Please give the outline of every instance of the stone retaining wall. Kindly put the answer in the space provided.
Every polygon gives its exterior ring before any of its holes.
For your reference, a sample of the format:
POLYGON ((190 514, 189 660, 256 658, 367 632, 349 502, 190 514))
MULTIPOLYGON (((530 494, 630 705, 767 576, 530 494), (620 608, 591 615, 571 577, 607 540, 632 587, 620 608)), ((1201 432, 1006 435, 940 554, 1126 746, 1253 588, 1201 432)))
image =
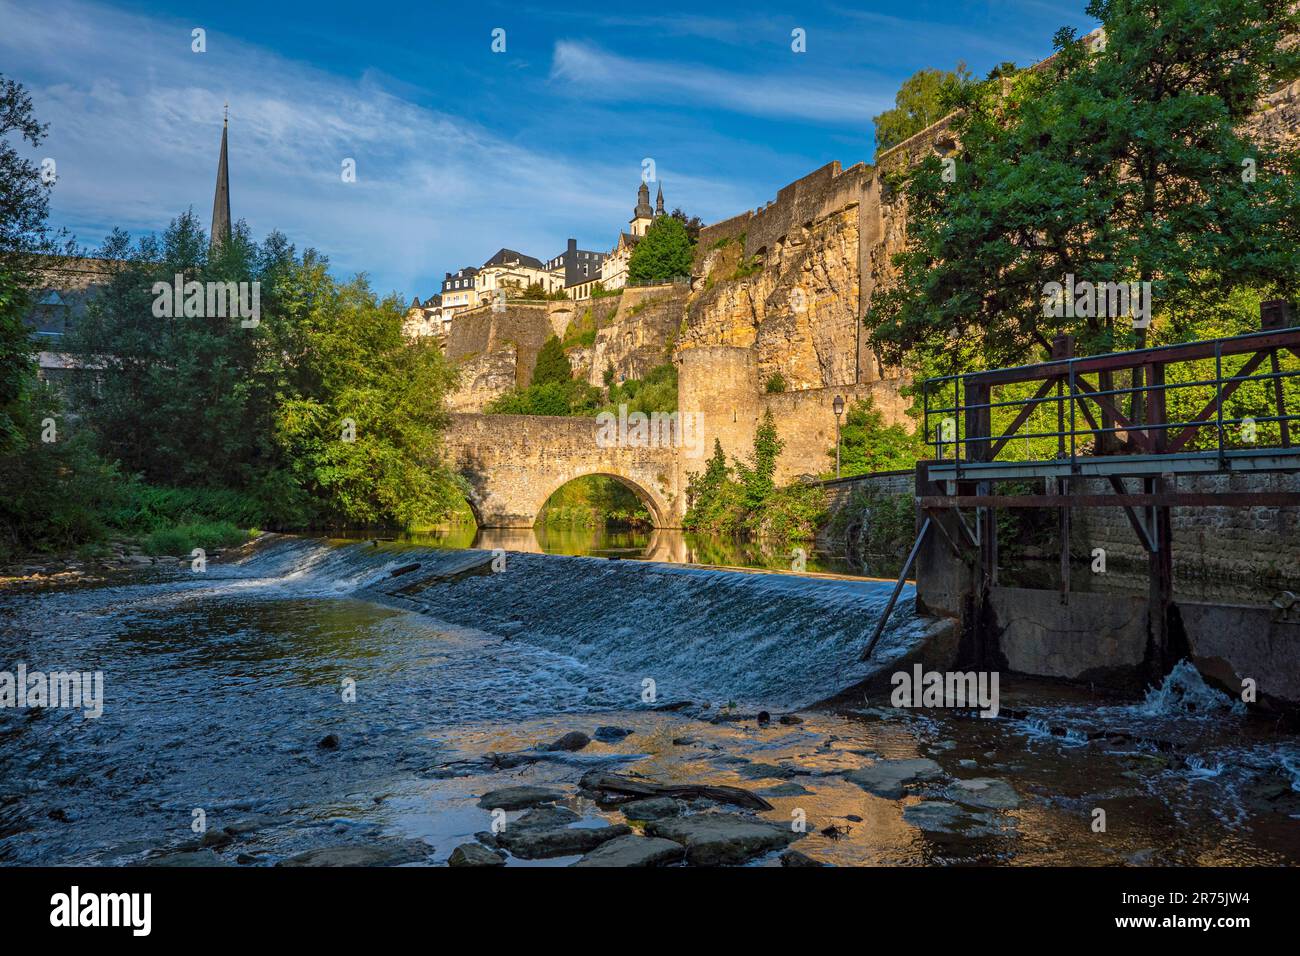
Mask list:
MULTIPOLYGON (((1194 508, 1173 508, 1171 513, 1175 568, 1179 576, 1220 576, 1283 587, 1300 583, 1300 509, 1269 507, 1247 508, 1194 508)), ((1104 548, 1108 559, 1146 563, 1147 557, 1122 508, 1087 508, 1073 512, 1078 536, 1073 547, 1104 548)), ((1180 476, 1177 490, 1185 492, 1300 492, 1300 475, 1262 474, 1180 476)), ((1108 482, 1098 479, 1075 480, 1072 489, 1081 494, 1111 494, 1108 482)), ((1138 490, 1131 480, 1129 490, 1138 490)))

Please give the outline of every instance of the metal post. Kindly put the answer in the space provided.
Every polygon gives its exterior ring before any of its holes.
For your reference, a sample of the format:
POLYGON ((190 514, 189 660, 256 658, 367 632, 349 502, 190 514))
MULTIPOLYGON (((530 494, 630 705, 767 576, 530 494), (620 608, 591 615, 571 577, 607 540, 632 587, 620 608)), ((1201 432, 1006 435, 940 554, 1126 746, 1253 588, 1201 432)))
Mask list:
POLYGON ((1070 423, 1071 435, 1070 448, 1071 472, 1073 473, 1077 467, 1077 443, 1076 439, 1077 431, 1077 403, 1075 369, 1074 360, 1070 361, 1068 378, 1070 399, 1070 423))
POLYGON ((1220 469, 1224 469, 1224 438, 1223 421, 1224 417, 1222 387, 1223 383, 1222 364, 1222 352, 1221 343, 1216 341, 1215 346, 1216 376, 1217 441, 1218 463, 1220 469))
POLYGON ((840 419, 845 409, 845 403, 842 396, 836 395, 832 404, 832 408, 835 416, 836 428, 836 469, 835 474, 837 479, 840 478, 841 468, 841 460, 840 419))
MULTIPOLYGON (((1170 611, 1173 601, 1172 535, 1169 506, 1154 505, 1148 511, 1148 524, 1154 548, 1149 555, 1149 624, 1151 644, 1148 663, 1153 672, 1149 675, 1154 681, 1163 678, 1175 664, 1170 629, 1170 611)), ((1150 494, 1162 494, 1166 489, 1165 476, 1144 478, 1145 491, 1150 494)))
MULTIPOLYGON (((1059 509, 1059 533, 1061 541, 1060 560, 1060 603, 1066 606, 1069 602, 1069 596, 1071 589, 1071 553, 1070 549, 1071 541, 1071 509, 1067 506, 1059 509)), ((1070 491, 1070 479, 1062 477, 1057 479, 1057 493, 1063 495, 1068 495, 1070 491)))
POLYGON ((1270 354, 1271 372, 1275 376, 1273 380, 1275 400, 1281 431, 1282 447, 1287 448, 1291 447, 1290 433, 1287 415, 1283 380, 1280 376, 1280 367, 1278 349, 1273 349, 1270 354))
POLYGON ((905 562, 885 608, 866 647, 860 656, 860 660, 864 661, 869 660, 876 644, 883 633, 887 621, 893 609, 911 568, 934 519, 927 516, 924 521, 905 562))
POLYGON ((841 477, 841 449, 840 426, 839 416, 837 414, 836 419, 836 458, 835 475, 837 479, 841 477))

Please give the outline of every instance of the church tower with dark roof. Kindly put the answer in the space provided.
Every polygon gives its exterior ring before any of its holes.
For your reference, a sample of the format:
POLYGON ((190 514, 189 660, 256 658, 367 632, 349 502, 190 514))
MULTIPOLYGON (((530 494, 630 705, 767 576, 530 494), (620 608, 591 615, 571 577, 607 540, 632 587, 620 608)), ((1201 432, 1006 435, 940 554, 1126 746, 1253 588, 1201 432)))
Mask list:
POLYGON ((646 182, 642 180, 638 190, 638 201, 634 211, 634 215, 630 222, 630 231, 633 236, 643 236, 654 218, 654 212, 650 204, 649 190, 646 182))
POLYGON ((213 208, 210 236, 210 250, 215 250, 218 246, 228 243, 231 238, 231 221, 228 166, 228 106, 227 114, 223 122, 223 129, 213 208))

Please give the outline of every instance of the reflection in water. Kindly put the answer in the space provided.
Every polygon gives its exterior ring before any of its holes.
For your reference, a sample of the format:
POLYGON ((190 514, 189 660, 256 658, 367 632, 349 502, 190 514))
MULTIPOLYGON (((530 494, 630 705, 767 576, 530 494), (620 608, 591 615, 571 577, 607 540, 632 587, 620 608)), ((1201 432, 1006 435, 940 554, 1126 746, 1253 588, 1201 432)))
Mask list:
POLYGON ((454 526, 402 537, 402 541, 453 549, 502 549, 516 552, 590 556, 724 567, 806 571, 861 576, 861 572, 841 557, 816 551, 813 542, 778 543, 752 541, 714 535, 689 533, 678 529, 640 529, 582 528, 540 525, 534 528, 477 528, 465 525, 454 526))

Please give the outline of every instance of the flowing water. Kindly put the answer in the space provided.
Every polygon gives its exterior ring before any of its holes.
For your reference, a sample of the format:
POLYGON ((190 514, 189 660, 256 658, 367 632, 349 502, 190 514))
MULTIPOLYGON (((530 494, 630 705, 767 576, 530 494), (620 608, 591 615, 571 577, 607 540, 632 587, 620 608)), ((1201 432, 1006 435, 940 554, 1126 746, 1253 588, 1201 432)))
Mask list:
POLYGON ((930 629, 904 594, 870 666, 856 660, 888 598, 888 583, 511 552, 497 569, 470 566, 492 555, 405 543, 332 542, 279 538, 195 574, 187 566, 118 575, 99 583, 0 592, 0 670, 103 672, 103 715, 93 719, 74 709, 0 707, 0 862, 26 864, 137 863, 193 848, 196 818, 236 835, 209 841, 208 862, 266 866, 306 850, 343 845, 418 845, 435 864, 490 823, 476 798, 492 788, 522 783, 556 784, 587 825, 624 818, 576 794, 576 780, 593 766, 637 773, 663 781, 737 785, 765 795, 775 822, 806 814, 809 834, 798 847, 819 860, 840 864, 1008 863, 1300 863, 1300 753, 1295 737, 1249 717, 1185 666, 1142 701, 1114 701, 1075 689, 1004 681, 998 719, 890 708, 888 691, 813 707, 878 671, 888 672, 930 629), (962 778, 1005 780, 1019 796, 1013 805, 966 815, 954 829, 918 826, 914 808, 924 800, 945 807, 962 778), (843 776, 876 760, 917 756, 936 758, 945 774, 898 800, 875 796, 843 776), (530 749, 573 729, 591 733, 602 724, 631 730, 622 740, 540 758, 530 749), (488 755, 522 752, 536 759, 513 764, 488 755), (1094 830, 1097 808, 1106 810, 1106 831, 1094 830))

